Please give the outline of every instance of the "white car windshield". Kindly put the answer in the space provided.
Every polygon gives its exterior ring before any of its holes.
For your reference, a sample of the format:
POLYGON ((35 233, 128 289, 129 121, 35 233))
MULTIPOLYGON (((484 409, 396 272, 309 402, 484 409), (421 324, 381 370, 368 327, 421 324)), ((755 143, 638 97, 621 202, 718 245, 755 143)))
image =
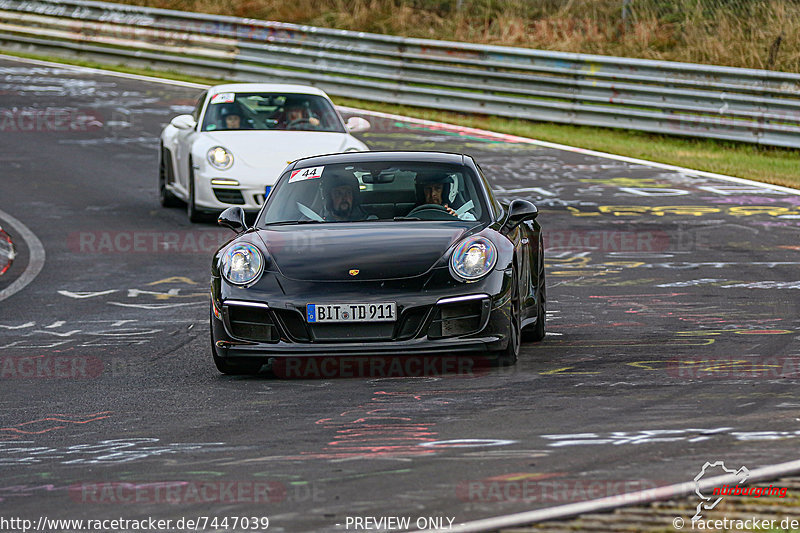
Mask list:
POLYGON ((428 220, 451 221, 487 221, 488 217, 484 196, 478 180, 468 168, 462 166, 411 162, 381 162, 352 163, 317 166, 301 165, 283 175, 269 197, 269 201, 259 221, 259 226, 274 224, 391 221, 417 221, 428 220))
POLYGON ((202 131, 255 130, 294 130, 344 133, 345 129, 331 104, 326 98, 317 95, 286 93, 254 93, 222 92, 210 96, 203 120, 202 131))

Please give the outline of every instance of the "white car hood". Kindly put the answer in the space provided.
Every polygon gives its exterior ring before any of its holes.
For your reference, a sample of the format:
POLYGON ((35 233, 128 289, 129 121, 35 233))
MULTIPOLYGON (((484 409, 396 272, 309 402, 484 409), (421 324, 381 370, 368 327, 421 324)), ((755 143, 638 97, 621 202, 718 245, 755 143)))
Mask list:
POLYGON ((293 131, 244 131, 204 133, 207 142, 224 147, 234 155, 234 167, 242 171, 244 166, 250 170, 256 170, 261 174, 274 174, 275 176, 285 168, 289 162, 308 156, 341 152, 352 146, 364 149, 359 141, 345 133, 293 131))

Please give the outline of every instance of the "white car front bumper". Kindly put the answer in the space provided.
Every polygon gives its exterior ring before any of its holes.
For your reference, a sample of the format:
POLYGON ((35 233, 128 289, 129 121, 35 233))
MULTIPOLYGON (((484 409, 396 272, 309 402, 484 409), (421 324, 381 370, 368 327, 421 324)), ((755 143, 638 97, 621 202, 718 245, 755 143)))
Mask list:
POLYGON ((272 183, 277 176, 271 180, 254 178, 246 179, 241 179, 241 175, 237 176, 234 169, 223 172, 211 172, 195 169, 195 204, 199 209, 220 211, 233 206, 239 206, 248 211, 258 211, 264 203, 268 186, 271 187, 272 183))

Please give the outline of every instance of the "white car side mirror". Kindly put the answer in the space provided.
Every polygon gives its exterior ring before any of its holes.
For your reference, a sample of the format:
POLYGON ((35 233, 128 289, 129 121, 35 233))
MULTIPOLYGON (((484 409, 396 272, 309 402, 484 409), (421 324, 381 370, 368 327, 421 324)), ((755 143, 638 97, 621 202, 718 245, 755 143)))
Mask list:
POLYGON ((176 128, 181 130, 192 129, 196 126, 196 122, 192 115, 185 114, 177 116, 170 121, 171 125, 176 128))
POLYGON ((370 122, 363 118, 354 116, 349 118, 346 123, 346 125, 350 133, 358 133, 368 131, 371 127, 370 122))

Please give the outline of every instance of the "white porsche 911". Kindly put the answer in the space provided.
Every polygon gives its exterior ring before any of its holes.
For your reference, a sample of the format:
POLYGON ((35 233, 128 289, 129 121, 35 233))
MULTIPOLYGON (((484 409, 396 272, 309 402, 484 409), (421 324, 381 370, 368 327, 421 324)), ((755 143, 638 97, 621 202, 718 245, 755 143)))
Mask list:
POLYGON ((253 213, 260 208, 271 187, 289 162, 312 155, 369 150, 366 145, 350 134, 369 130, 369 122, 359 117, 352 117, 345 123, 326 94, 320 90, 309 86, 247 83, 212 86, 200 96, 192 113, 174 117, 161 134, 159 169, 159 193, 161 204, 166 207, 185 205, 191 222, 198 222, 231 206, 238 206, 253 213))

